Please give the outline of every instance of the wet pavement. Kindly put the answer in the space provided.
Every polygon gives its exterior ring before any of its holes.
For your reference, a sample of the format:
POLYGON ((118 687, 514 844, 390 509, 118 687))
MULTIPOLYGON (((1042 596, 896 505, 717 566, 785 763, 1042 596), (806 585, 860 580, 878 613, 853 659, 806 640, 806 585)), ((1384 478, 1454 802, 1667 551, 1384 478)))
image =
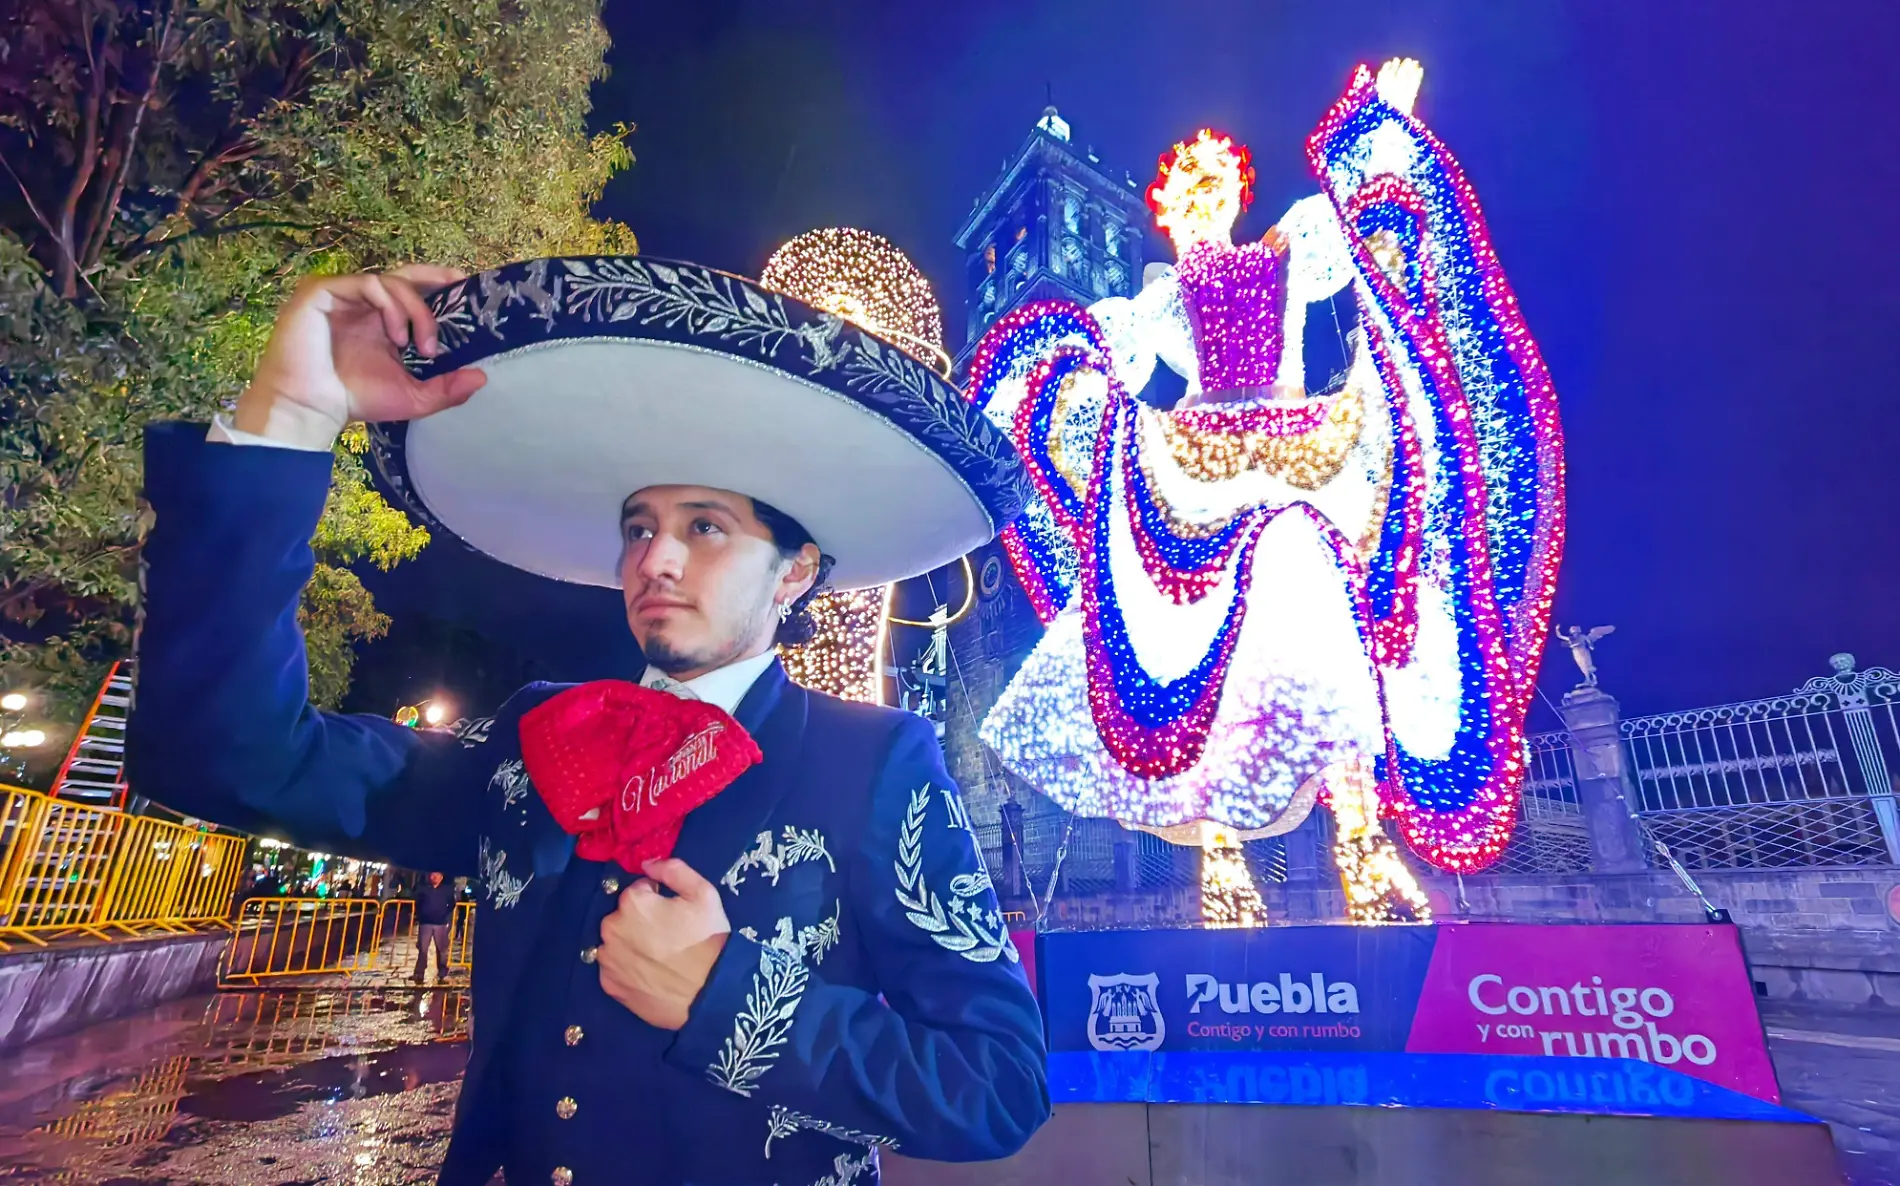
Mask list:
POLYGON ((1763 1002, 1763 1018, 1786 1105, 1829 1121, 1847 1182, 1854 1186, 1900 1186, 1900 1009, 1846 1010, 1763 1002))
MULTIPOLYGON (((321 1183, 381 1186, 432 1181, 448 1134, 467 1048, 468 1000, 461 989, 253 989, 168 1005, 142 1015, 30 1046, 0 1061, 0 1180, 114 1186, 297 1186, 321 1183)), ((1764 1014, 1787 1104, 1830 1121, 1850 1186, 1900 1186, 1900 1010, 1841 1012, 1773 1005, 1764 1014)))
POLYGON ((467 1051, 467 999, 463 990, 302 989, 236 992, 164 1006, 149 1013, 26 1047, 0 1062, 0 1175, 9 1181, 116 1184, 202 1183, 253 1186, 331 1182, 365 1186, 432 1181, 447 1137, 467 1051))

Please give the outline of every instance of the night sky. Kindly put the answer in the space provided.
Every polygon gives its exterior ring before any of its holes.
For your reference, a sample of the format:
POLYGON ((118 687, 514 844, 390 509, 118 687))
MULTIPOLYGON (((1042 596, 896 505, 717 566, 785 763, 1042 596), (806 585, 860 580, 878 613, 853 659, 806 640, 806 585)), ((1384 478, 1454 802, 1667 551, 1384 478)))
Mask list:
MULTIPOLYGON (((635 166, 611 186, 600 212, 631 224, 649 255, 684 258, 755 275, 775 244, 812 227, 853 224, 897 241, 936 283, 954 348, 962 339, 962 261, 949 238, 1053 96, 1078 143, 1145 184, 1160 150, 1204 124, 1225 129, 1252 147, 1260 197, 1235 236, 1257 236, 1294 200, 1316 191, 1304 168, 1303 140, 1359 62, 1409 54, 1427 66, 1419 112, 1459 158, 1482 198, 1495 245, 1555 376, 1568 437, 1570 524, 1557 621, 1618 626, 1599 652, 1605 686, 1638 714, 1776 694, 1826 670, 1831 651, 1900 668, 1900 625, 1889 603, 1896 543, 1894 465, 1900 431, 1892 353, 1900 337, 1900 271, 1892 252, 1900 158, 1900 6, 1875 0, 1770 4, 1650 0, 1172 1, 914 3, 642 0, 609 5, 612 76, 596 87, 596 122, 634 122, 635 166)), ((444 545, 376 586, 403 629, 421 613, 466 623, 569 679, 609 674, 632 661, 614 594, 579 590, 550 602, 532 582, 444 545)), ((1543 685, 1553 698, 1576 681, 1568 657, 1552 652, 1543 685)))

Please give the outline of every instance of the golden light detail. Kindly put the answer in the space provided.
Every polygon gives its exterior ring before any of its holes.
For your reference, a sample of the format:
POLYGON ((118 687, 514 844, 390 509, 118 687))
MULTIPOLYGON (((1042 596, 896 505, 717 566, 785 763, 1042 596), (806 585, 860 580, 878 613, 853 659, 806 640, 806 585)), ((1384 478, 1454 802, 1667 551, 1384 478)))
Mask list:
POLYGON ((1335 826, 1334 856, 1346 895, 1347 918, 1354 923, 1429 922, 1432 916, 1429 901, 1378 821, 1378 802, 1375 782, 1364 768, 1356 764, 1328 771, 1327 780, 1335 826))
POLYGON ((1240 847, 1209 847, 1201 849, 1202 916, 1204 925, 1210 928, 1234 928, 1263 926, 1268 922, 1267 912, 1240 847))
POLYGON ((848 700, 876 704, 883 703, 883 685, 880 659, 892 585, 845 592, 826 592, 813 599, 808 609, 817 630, 810 644, 779 647, 780 658, 788 678, 803 687, 848 700))
POLYGON ((772 254, 759 278, 762 285, 845 319, 892 343, 947 377, 951 364, 944 347, 941 309, 927 280, 905 253, 885 238, 856 228, 825 228, 796 236, 772 254))
POLYGON ((1331 398, 1324 420, 1311 430, 1297 435, 1281 435, 1246 427, 1245 415, 1233 416, 1234 429, 1223 428, 1219 414, 1197 406, 1192 417, 1161 413, 1154 420, 1174 461, 1186 475, 1200 482, 1228 481, 1255 469, 1301 490, 1318 490, 1337 476, 1360 438, 1365 418, 1365 404, 1359 392, 1350 386, 1331 398))

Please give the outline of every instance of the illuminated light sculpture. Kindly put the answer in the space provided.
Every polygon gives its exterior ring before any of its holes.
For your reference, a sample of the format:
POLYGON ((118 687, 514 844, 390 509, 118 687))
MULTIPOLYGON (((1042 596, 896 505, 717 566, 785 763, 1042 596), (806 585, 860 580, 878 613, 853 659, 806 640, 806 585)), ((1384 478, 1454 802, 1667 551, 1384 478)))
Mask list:
POLYGON ((1268 912, 1247 864, 1237 835, 1228 829, 1203 824, 1199 827, 1201 856, 1202 917, 1207 927, 1234 928, 1266 925, 1268 912))
POLYGON ((1334 812, 1351 917, 1360 921, 1428 918, 1429 907, 1380 822, 1392 820, 1409 846, 1437 868, 1472 872, 1500 856, 1515 822, 1524 771, 1523 724, 1545 638, 1562 537, 1562 442, 1550 380, 1490 245, 1475 195, 1450 154, 1410 111, 1423 73, 1414 62, 1391 62, 1376 74, 1362 66, 1306 145, 1322 193, 1296 203, 1260 241, 1235 246, 1230 232, 1251 191, 1250 158, 1229 138, 1207 130, 1165 155, 1148 198, 1179 259, 1132 298, 1031 304, 1000 320, 977 347, 967 392, 1018 443, 1040 497, 1002 542, 1047 633, 982 724, 982 737, 1014 772, 1066 808, 1207 848, 1208 878, 1232 874, 1207 837, 1241 840, 1291 831, 1321 802, 1334 812), (1306 306, 1351 288, 1361 312, 1343 382, 1312 396, 1304 390, 1306 306), (1189 393, 1172 412, 1133 399, 1158 363, 1182 374, 1189 393))
POLYGON ((845 319, 893 343, 947 376, 952 366, 944 347, 941 310, 928 281, 904 252, 882 236, 854 228, 827 228, 806 232, 786 242, 772 254, 759 278, 763 285, 845 319))
MULTIPOLYGON (((902 250, 878 235, 852 228, 826 228, 798 235, 772 254, 761 274, 760 283, 858 325, 947 375, 951 363, 943 347, 941 310, 928 282, 902 250)), ((779 648, 787 677, 805 687, 850 700, 881 704, 884 698, 882 657, 893 586, 880 586, 861 590, 823 592, 808 607, 816 632, 810 643, 779 648)))

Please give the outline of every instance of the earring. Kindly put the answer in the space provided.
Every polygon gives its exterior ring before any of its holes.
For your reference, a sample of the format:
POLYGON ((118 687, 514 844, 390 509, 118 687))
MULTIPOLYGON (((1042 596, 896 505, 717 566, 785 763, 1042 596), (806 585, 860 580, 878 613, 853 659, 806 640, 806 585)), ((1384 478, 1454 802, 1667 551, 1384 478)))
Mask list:
POLYGON ((776 604, 777 617, 781 623, 788 620, 791 614, 792 610, 790 603, 780 602, 776 604))

